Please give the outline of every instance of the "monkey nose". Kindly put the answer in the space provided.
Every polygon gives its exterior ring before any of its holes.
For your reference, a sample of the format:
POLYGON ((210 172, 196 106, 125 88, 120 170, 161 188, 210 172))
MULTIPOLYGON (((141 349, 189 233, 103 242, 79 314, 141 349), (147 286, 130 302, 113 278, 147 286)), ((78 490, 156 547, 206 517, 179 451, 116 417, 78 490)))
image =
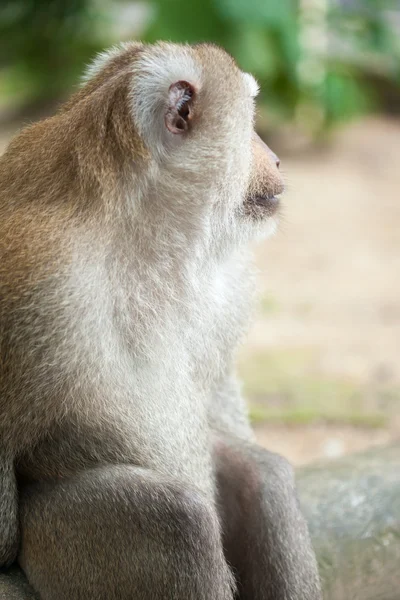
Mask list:
POLYGON ((273 161, 274 161, 277 168, 278 170, 281 162, 278 156, 271 150, 270 149, 271 155, 271 157, 273 161))
POLYGON ((271 158, 275 164, 277 168, 278 170, 281 162, 278 156, 269 148, 268 148, 270 155, 271 158))

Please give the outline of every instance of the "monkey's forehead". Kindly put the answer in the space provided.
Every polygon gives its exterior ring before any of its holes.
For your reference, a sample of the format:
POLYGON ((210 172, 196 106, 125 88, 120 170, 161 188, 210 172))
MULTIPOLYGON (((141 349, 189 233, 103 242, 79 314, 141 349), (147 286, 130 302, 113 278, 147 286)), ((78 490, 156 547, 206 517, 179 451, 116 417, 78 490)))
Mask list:
POLYGON ((237 77, 239 75, 244 81, 250 95, 253 98, 257 96, 259 91, 259 86, 252 74, 242 72, 235 60, 226 50, 214 44, 205 43, 194 45, 193 48, 199 57, 201 63, 204 70, 212 70, 213 71, 221 69, 223 70, 225 75, 230 73, 237 77))

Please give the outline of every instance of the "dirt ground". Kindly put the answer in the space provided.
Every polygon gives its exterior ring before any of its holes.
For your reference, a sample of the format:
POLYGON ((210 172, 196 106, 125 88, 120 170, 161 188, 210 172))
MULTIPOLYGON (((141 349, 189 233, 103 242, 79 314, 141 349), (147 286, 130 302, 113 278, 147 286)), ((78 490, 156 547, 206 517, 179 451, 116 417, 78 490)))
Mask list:
MULTIPOLYGON (((289 144, 279 152, 287 180, 288 191, 284 199, 284 213, 279 233, 256 249, 260 278, 259 311, 241 356, 241 370, 260 442, 271 449, 282 453, 297 465, 322 457, 334 457, 400 437, 400 122, 381 119, 368 119, 336 132, 330 143, 315 149, 292 149, 289 144)), ((11 132, 7 130, 0 138, 0 152, 11 132)))

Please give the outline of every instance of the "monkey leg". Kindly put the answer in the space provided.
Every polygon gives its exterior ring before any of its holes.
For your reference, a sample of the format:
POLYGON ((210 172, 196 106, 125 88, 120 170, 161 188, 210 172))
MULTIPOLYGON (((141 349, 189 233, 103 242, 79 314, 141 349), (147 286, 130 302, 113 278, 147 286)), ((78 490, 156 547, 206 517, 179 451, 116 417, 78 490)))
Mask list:
POLYGON ((147 470, 130 466, 107 466, 83 472, 69 479, 29 485, 21 493, 21 513, 22 547, 19 561, 30 582, 39 593, 42 600, 233 600, 233 578, 224 558, 217 514, 201 493, 147 470))
POLYGON ((237 579, 239 600, 321 600, 321 595, 317 564, 311 545, 306 523, 300 511, 296 494, 292 469, 286 460, 255 445, 232 439, 219 439, 215 445, 215 465, 218 489, 218 500, 223 532, 224 545, 227 561, 234 569, 237 579))

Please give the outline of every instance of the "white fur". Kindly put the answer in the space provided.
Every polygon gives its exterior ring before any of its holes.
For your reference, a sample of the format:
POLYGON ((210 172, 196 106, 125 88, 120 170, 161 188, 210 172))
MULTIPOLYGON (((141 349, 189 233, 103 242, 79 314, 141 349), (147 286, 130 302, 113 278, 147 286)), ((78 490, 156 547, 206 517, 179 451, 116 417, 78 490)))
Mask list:
POLYGON ((253 76, 251 74, 247 73, 243 73, 243 77, 250 92, 251 97, 255 98, 258 95, 259 91, 259 86, 257 82, 253 76))

